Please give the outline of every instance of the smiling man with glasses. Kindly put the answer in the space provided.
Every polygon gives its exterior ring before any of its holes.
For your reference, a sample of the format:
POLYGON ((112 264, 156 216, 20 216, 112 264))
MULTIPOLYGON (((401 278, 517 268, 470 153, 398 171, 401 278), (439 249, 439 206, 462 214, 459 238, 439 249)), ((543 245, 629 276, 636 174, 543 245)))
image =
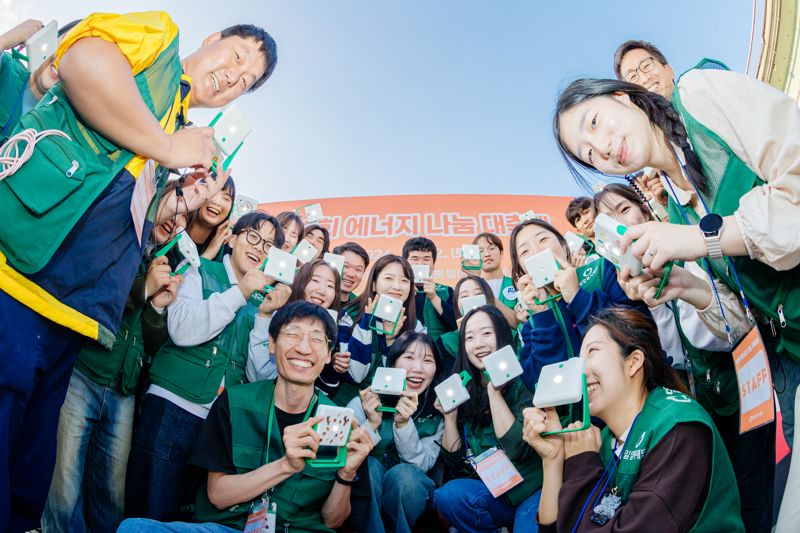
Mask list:
POLYGON ((617 79, 625 81, 639 85, 670 100, 674 87, 675 73, 660 50, 651 43, 641 40, 630 40, 619 46, 614 55, 614 71, 617 79))
POLYGON ((287 301, 290 291, 288 286, 273 283, 260 269, 272 245, 281 247, 284 240, 282 229, 275 218, 263 212, 255 211, 242 216, 235 225, 229 242, 231 250, 220 263, 201 258, 201 269, 190 268, 168 315, 167 322, 170 338, 154 356, 149 375, 150 384, 143 401, 139 425, 134 436, 126 482, 126 515, 162 520, 189 519, 179 510, 191 502, 192 490, 200 480, 201 472, 187 463, 191 448, 211 406, 222 391, 230 386, 247 382, 246 368, 250 360, 270 361, 268 335, 271 314, 287 301), (275 285, 263 298, 261 293, 267 285, 275 285))
POLYGON ((351 486, 357 481, 357 472, 373 448, 372 440, 364 428, 354 428, 346 445, 347 452, 344 466, 309 466, 305 460, 317 458, 320 438, 313 427, 324 419, 315 415, 318 405, 334 405, 324 393, 315 390, 314 384, 322 369, 330 360, 337 325, 324 308, 308 302, 298 301, 285 306, 276 312, 269 328, 270 345, 274 346, 278 373, 277 378, 233 387, 224 391, 212 408, 200 432, 190 461, 207 471, 207 484, 197 492, 194 517, 198 523, 159 524, 150 520, 126 520, 118 531, 122 533, 169 531, 174 532, 192 531, 228 533, 244 530, 253 505, 267 500, 267 508, 275 511, 275 525, 279 531, 331 532, 342 524, 350 513, 351 486))

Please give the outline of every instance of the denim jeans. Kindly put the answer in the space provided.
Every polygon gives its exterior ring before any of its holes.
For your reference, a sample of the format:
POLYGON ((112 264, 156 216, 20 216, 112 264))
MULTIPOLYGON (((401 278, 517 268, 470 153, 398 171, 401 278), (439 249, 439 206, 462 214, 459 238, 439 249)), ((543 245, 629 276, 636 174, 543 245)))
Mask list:
POLYGON ((125 477, 133 429, 134 396, 122 396, 116 385, 104 386, 98 384, 76 369, 71 376, 66 398, 61 410, 57 439, 57 459, 52 482, 42 521, 43 530, 49 532, 115 531, 123 517, 125 477))
POLYGON ((64 400, 74 363, 83 343, 83 337, 77 333, 54 323, 21 304, 0 289, 0 531, 25 531, 38 527, 46 501, 56 456, 56 436, 60 408, 64 400))
POLYGON ((139 519, 128 519, 122 522, 116 533, 145 533, 154 532, 177 533, 241 533, 241 530, 239 530, 215 523, 199 523, 177 522, 170 522, 164 523, 149 519, 139 519))
POLYGON ((165 399, 148 393, 142 403, 141 417, 135 430, 126 479, 125 500, 125 517, 141 517, 162 521, 191 520, 191 508, 204 471, 187 463, 204 420, 186 411, 165 399))
POLYGON ((401 533, 410 533, 416 521, 428 506, 435 486, 433 481, 418 467, 407 463, 401 463, 387 469, 381 461, 370 456, 368 462, 371 489, 372 503, 370 511, 370 533, 377 533, 387 531, 401 533), (380 514, 382 514, 387 518, 386 528, 380 514))
POLYGON ((538 531, 536 519, 541 491, 535 493, 515 507, 510 504, 503 498, 494 498, 483 482, 477 479, 456 479, 448 482, 434 493, 434 505, 451 526, 455 528, 461 533, 492 533, 500 528, 513 526, 514 533, 534 533, 538 531))

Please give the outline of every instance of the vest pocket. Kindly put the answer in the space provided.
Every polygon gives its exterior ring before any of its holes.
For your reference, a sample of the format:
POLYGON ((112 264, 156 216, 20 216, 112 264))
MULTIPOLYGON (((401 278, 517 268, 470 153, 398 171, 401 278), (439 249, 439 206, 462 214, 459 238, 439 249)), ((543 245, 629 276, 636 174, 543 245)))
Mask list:
POLYGON ((86 163, 80 148, 73 142, 61 137, 52 135, 42 139, 37 143, 32 156, 16 173, 5 180, 9 188, 16 196, 22 204, 36 215, 43 215, 62 202, 83 185, 86 175, 86 163))

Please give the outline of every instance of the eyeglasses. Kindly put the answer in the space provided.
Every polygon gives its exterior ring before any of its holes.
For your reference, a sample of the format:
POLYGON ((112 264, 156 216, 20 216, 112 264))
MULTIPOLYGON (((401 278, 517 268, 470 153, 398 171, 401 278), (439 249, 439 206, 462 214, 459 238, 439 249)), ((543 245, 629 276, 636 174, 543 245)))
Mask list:
POLYGON ((265 239, 261 237, 259 233, 252 229, 244 230, 246 241, 250 244, 257 247, 261 244, 261 247, 265 253, 269 253, 270 248, 274 245, 274 241, 265 239))
POLYGON ((280 330, 281 335, 282 334, 292 347, 298 345, 306 335, 307 337, 308 335, 309 343, 315 352, 321 352, 328 348, 329 339, 322 333, 318 332, 306 332, 300 328, 292 327, 287 327, 280 330))
POLYGON ((638 83, 640 78, 639 73, 645 74, 650 72, 653 68, 655 64, 655 60, 651 55, 640 62, 638 66, 634 70, 629 70, 625 77, 625 81, 632 83, 638 83))

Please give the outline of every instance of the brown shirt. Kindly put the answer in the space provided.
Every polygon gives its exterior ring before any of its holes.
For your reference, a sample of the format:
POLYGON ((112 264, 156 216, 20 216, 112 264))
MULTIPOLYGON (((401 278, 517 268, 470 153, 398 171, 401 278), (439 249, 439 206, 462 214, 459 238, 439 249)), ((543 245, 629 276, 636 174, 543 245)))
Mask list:
MULTIPOLYGON (((633 488, 627 501, 603 527, 589 521, 593 511, 593 505, 602 484, 592 496, 577 532, 629 532, 656 531, 660 533, 683 532, 688 531, 698 518, 706 499, 710 482, 711 464, 712 435, 704 425, 695 423, 676 424, 641 461, 640 476, 633 488)), ((571 532, 586 501, 605 469, 597 452, 585 452, 567 459, 564 465, 564 477, 558 500, 559 509, 556 523, 540 525, 539 531, 543 533, 571 532)))

